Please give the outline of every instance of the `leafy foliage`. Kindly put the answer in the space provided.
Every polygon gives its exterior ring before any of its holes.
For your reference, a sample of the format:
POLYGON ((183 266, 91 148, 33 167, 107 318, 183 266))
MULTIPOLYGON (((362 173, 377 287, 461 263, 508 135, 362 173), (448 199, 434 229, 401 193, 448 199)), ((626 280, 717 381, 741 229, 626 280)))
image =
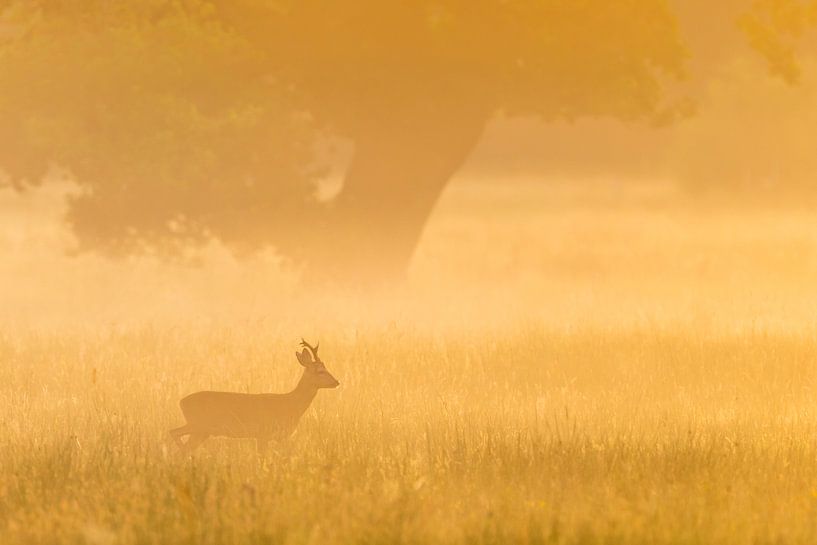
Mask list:
POLYGON ((310 196, 310 154, 307 123, 288 108, 282 87, 269 79, 260 58, 244 40, 217 20, 207 2, 145 3, 48 3, 24 13, 28 27, 23 36, 5 43, 0 54, 3 78, 0 82, 0 141, 0 161, 15 180, 37 183, 53 164, 69 170, 85 191, 73 200, 69 218, 85 245, 114 252, 129 252, 159 242, 178 244, 204 239, 211 233, 230 242, 264 241, 293 220, 299 204, 310 196))
POLYGON ((773 73, 791 83, 799 82, 801 69, 797 59, 796 46, 809 29, 817 25, 817 3, 813 0, 754 0, 751 8, 742 18, 740 22, 753 47, 766 58, 773 73))
MULTIPOLYGON (((215 237, 237 248, 272 244, 291 252, 307 222, 322 158, 315 150, 323 131, 361 141, 393 140, 401 134, 435 134, 455 125, 479 131, 496 111, 537 116, 546 120, 600 115, 665 122, 673 118, 684 103, 666 98, 665 81, 682 75, 685 55, 669 5, 663 0, 505 0, 390 2, 359 0, 349 2, 240 0, 18 1, 3 2, 0 51, 0 163, 19 187, 37 182, 55 166, 69 172, 84 190, 72 202, 68 218, 86 248, 121 254, 154 248, 174 252, 186 244, 215 237)), ((400 195, 422 190, 422 181, 397 177, 392 186, 400 195)), ((430 149, 407 149, 407 159, 422 164, 425 154, 448 154, 444 148, 430 149)), ((374 185, 393 183, 383 178, 362 181, 374 185)))

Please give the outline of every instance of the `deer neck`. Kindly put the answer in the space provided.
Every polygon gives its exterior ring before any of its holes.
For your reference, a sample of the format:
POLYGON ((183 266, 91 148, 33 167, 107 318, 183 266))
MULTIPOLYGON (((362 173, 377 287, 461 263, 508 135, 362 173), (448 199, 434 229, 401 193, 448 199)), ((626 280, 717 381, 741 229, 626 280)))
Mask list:
POLYGON ((318 392, 318 388, 308 382, 304 372, 295 388, 290 394, 294 402, 295 408, 299 415, 306 411, 309 406, 318 392))

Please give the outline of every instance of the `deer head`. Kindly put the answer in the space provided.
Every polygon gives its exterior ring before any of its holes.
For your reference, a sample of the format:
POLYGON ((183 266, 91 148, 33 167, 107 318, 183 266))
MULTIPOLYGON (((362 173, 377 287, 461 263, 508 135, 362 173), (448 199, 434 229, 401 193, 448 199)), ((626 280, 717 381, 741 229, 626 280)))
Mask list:
POLYGON ((328 371, 318 355, 319 342, 313 347, 302 339, 301 345, 304 349, 300 352, 296 352, 296 357, 301 365, 304 367, 304 379, 316 388, 335 388, 340 384, 328 371))

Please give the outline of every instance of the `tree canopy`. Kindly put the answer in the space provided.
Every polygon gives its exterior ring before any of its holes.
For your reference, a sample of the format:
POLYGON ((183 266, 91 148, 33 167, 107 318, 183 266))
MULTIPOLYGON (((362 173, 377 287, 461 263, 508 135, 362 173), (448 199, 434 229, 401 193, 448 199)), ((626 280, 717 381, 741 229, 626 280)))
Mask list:
MULTIPOLYGON (((316 245, 329 246, 334 259, 363 264, 354 269, 403 269, 439 193, 476 144, 486 123, 497 111, 547 120, 600 116, 662 124, 684 113, 688 102, 673 91, 684 74, 687 55, 672 6, 665 0, 420 0, 414 1, 350 0, 342 2, 319 0, 0 0, 0 166, 18 188, 37 183, 55 169, 68 173, 83 190, 71 200, 68 220, 84 248, 118 255, 141 251, 176 252, 190 243, 216 238, 237 249, 273 246, 285 255, 308 259, 316 245), (319 203, 315 196, 316 184, 327 167, 320 145, 331 136, 351 139, 356 151, 340 193, 332 203, 319 203)), ((783 18, 775 8, 798 0, 760 0, 742 22, 753 42, 788 78, 792 72, 764 23, 770 14, 779 38, 813 15, 783 18)))
POLYGON ((752 46, 766 58, 773 73, 792 83, 798 82, 802 73, 797 53, 798 45, 817 24, 817 1, 811 0, 754 0, 751 8, 742 15, 739 22, 752 46))
POLYGON ((230 243, 264 242, 297 217, 296 206, 310 197, 308 182, 314 174, 307 126, 285 99, 286 91, 271 79, 251 46, 213 17, 212 7, 203 2, 50 2, 15 4, 6 17, 17 30, 0 48, 0 164, 17 184, 38 183, 54 166, 68 171, 85 190, 71 202, 69 220, 85 247, 118 254, 162 246, 166 251, 213 234, 230 243))

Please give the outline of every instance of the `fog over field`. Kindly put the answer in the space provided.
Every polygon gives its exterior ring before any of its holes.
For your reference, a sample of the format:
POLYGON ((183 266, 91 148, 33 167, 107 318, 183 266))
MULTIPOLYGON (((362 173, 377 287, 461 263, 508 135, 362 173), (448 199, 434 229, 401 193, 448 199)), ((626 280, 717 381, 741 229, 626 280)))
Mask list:
POLYGON ((0 545, 282 544, 814 544, 817 536, 817 135, 817 3, 813 0, 607 0, 341 1, 193 0, 0 0, 0 545))
POLYGON ((584 326, 613 327, 665 327, 693 325, 720 331, 742 331, 748 329, 810 331, 816 320, 812 313, 817 295, 817 218, 810 207, 790 203, 765 205, 694 199, 670 182, 623 182, 596 180, 569 183, 559 180, 517 179, 504 183, 483 179, 455 179, 443 196, 422 237, 405 283, 395 288, 352 294, 314 286, 299 287, 296 272, 279 267, 280 261, 269 252, 239 260, 215 242, 192 261, 167 262, 139 255, 120 262, 71 253, 76 241, 61 225, 61 191, 41 191, 21 197, 6 192, 0 202, 4 212, 0 235, 4 266, 2 319, 6 327, 89 327, 150 322, 220 324, 254 320, 289 323, 297 316, 313 328, 325 323, 350 328, 373 321, 408 320, 412 328, 513 327, 519 322, 561 328, 584 326))

